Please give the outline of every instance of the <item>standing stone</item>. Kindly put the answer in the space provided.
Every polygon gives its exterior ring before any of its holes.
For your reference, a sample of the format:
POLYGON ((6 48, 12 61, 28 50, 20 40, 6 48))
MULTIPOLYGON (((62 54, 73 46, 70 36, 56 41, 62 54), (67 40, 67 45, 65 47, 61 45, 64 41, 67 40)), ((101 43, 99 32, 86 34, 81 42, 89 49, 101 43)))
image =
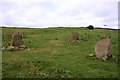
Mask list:
POLYGON ((106 38, 101 40, 100 40, 96 43, 95 48, 96 57, 99 59, 101 59, 105 60, 110 56, 112 56, 112 52, 111 54, 112 50, 112 42, 110 38, 106 38))
POLYGON ((79 34, 76 32, 72 32, 72 39, 71 37, 72 41, 76 41, 79 40, 79 34))
POLYGON ((18 31, 14 33, 12 37, 12 46, 17 47, 18 47, 18 48, 22 46, 23 41, 22 40, 22 33, 21 33, 18 31))

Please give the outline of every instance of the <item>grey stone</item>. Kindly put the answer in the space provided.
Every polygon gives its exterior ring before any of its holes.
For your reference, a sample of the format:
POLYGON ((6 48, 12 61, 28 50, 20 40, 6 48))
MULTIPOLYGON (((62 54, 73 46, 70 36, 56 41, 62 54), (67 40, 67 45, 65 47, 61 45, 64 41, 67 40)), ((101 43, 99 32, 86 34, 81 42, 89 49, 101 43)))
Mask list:
POLYGON ((110 56, 112 55, 112 42, 110 38, 106 38, 101 40, 100 40, 96 43, 95 48, 95 50, 96 58, 105 60, 110 56))
POLYGON ((72 36, 71 40, 74 41, 78 41, 79 40, 79 36, 78 32, 72 32, 72 36))
POLYGON ((17 47, 21 47, 23 43, 22 38, 22 33, 18 31, 16 32, 12 35, 12 46, 17 47))

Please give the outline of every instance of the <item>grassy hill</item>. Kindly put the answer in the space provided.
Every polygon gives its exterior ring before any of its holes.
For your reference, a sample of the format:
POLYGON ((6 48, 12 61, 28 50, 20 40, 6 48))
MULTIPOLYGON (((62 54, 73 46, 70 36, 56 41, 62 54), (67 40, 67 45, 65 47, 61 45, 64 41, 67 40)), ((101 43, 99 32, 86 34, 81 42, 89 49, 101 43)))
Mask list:
POLYGON ((116 30, 102 29, 98 29, 90 30, 86 28, 47 28, 43 29, 25 28, 2 28, 2 46, 5 46, 7 42, 6 41, 6 35, 11 34, 15 31, 18 30, 24 33, 23 38, 23 40, 24 44, 27 48, 23 50, 7 51, 3 51, 2 54, 3 78, 114 78, 118 77, 118 65, 116 60, 118 56, 118 31, 116 30), (113 49, 112 52, 114 57, 113 58, 106 61, 98 60, 93 57, 88 56, 91 54, 95 54, 94 47, 94 46, 98 40, 99 40, 103 37, 108 37, 111 36, 112 40, 113 49), (79 33, 80 41, 81 42, 74 42, 70 41, 72 31, 76 31, 79 33))

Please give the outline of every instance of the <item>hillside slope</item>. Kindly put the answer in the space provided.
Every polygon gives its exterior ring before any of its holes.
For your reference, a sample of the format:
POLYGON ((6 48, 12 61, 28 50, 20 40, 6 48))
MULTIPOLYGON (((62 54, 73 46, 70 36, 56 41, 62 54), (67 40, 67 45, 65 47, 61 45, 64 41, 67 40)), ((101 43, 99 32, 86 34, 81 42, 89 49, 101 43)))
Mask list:
POLYGON ((117 60, 118 52, 118 32, 117 30, 97 29, 91 30, 84 28, 51 28, 41 29, 15 28, 2 28, 2 45, 5 46, 7 42, 6 41, 6 35, 11 34, 15 31, 20 31, 24 33, 23 36, 23 40, 24 44, 27 48, 23 50, 7 51, 3 51, 2 54, 2 58, 3 64, 2 62, 3 70, 3 78, 104 78, 102 77, 109 78, 114 78, 118 77, 118 68, 116 58, 117 60), (88 56, 91 54, 95 54, 94 47, 94 46, 98 40, 99 40, 103 37, 108 37, 111 36, 112 40, 113 49, 112 51, 114 58, 110 59, 107 61, 98 60, 93 57, 88 56), (77 31, 79 34, 80 42, 74 42, 70 41, 72 33, 72 31, 77 31))

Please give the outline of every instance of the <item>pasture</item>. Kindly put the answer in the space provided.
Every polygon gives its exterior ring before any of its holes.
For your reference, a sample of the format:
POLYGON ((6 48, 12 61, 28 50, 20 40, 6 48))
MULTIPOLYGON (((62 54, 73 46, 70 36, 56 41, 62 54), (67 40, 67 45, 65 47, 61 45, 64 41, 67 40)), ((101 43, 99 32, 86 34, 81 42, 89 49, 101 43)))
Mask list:
POLYGON ((7 44, 6 35, 11 34, 15 31, 19 31, 23 32, 23 41, 26 48, 21 50, 16 50, 10 51, 8 50, 2 51, 2 77, 5 78, 117 78, 119 77, 118 72, 118 45, 118 30, 102 29, 95 28, 94 30, 90 30, 86 28, 80 28, 72 27, 74 28, 67 27, 61 28, 63 27, 53 28, 45 28, 41 29, 35 28, 4 28, 3 26, 2 31, 2 45, 3 47, 7 44), (90 54, 95 54, 94 45, 95 47, 96 42, 102 38, 103 37, 108 37, 111 36, 112 42, 112 50, 113 58, 109 59, 106 61, 95 59, 95 56, 90 56, 90 54), (71 39, 72 31, 77 31, 79 34, 80 41, 78 42, 73 42, 69 39, 71 39))

